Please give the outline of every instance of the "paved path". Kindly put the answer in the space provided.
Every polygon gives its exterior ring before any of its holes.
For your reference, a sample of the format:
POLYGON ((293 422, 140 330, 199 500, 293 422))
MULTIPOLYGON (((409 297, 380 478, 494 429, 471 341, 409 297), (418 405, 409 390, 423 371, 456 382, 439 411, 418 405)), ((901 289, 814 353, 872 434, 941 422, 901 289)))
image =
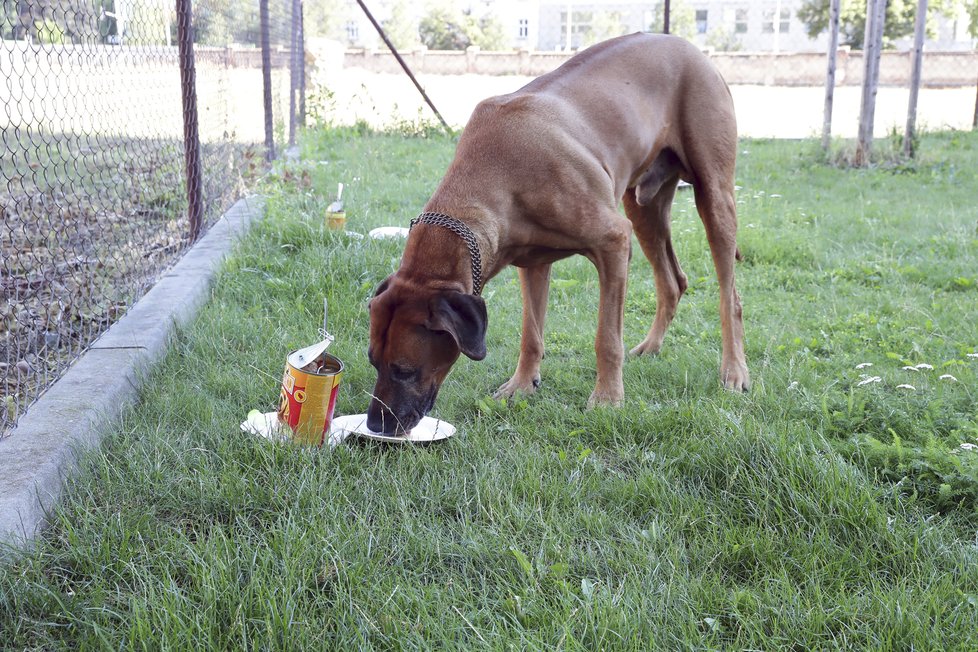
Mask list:
MULTIPOLYGON (((402 74, 375 73, 353 68, 344 68, 332 74, 320 73, 316 82, 325 85, 333 94, 333 117, 342 124, 351 123, 360 118, 375 126, 390 125, 398 120, 435 119, 408 78, 402 74)), ((824 88, 801 87, 735 86, 731 88, 735 100, 740 134, 745 137, 801 138, 822 135, 824 88)), ((485 97, 515 91, 533 78, 518 76, 449 75, 423 75, 418 79, 437 108, 452 126, 463 126, 477 102, 485 97)), ((960 88, 922 89, 918 102, 918 127, 930 129, 970 129, 974 111, 976 87, 960 88)), ((875 132, 877 137, 885 136, 895 127, 901 135, 905 127, 909 92, 901 88, 881 88, 878 93, 875 132)), ((833 136, 854 137, 856 133, 861 89, 852 85, 836 88, 833 115, 833 136)))

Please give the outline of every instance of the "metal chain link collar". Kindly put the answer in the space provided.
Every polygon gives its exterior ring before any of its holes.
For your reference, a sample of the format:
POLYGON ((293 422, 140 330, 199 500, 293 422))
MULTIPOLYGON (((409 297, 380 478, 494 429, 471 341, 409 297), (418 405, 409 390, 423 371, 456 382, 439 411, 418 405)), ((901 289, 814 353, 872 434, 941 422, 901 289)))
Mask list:
POLYGON ((464 223, 448 215, 435 212, 425 212, 410 221, 410 229, 417 224, 429 224, 449 229, 457 235, 464 241, 470 255, 473 281, 473 294, 477 296, 481 295, 482 287, 482 264, 480 250, 474 234, 464 223))

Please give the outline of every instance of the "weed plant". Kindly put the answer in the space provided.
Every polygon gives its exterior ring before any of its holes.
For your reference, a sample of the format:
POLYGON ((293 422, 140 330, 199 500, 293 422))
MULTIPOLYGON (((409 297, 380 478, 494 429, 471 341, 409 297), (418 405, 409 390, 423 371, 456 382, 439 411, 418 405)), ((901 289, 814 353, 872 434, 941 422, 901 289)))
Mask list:
MULTIPOLYGON (((516 271, 506 270, 487 285, 489 357, 480 363, 461 359, 443 389, 433 414, 458 426, 459 435, 438 445, 415 447, 351 441, 331 451, 277 445, 239 432, 249 409, 274 410, 286 353, 315 340, 324 296, 329 302, 333 350, 346 364, 337 413, 364 412, 375 377, 366 359, 369 296, 398 263, 403 242, 362 237, 374 226, 404 225, 419 212, 450 160, 454 142, 429 130, 410 138, 357 128, 306 132, 301 161, 282 165, 267 185, 268 213, 228 260, 199 319, 183 332, 148 384, 140 404, 85 461, 41 542, 0 568, 0 647, 19 649, 742 649, 975 649, 978 645, 978 384, 978 275, 978 133, 924 134, 914 166, 843 169, 822 164, 815 141, 744 141, 738 161, 739 243, 745 259, 738 267, 753 387, 746 395, 725 392, 718 381, 720 339, 715 274, 691 193, 680 190, 673 211, 675 248, 691 283, 660 356, 626 361, 624 406, 584 410, 593 382, 598 284, 592 265, 579 257, 554 264, 542 385, 535 395, 497 403, 489 395, 512 372, 518 352, 520 299, 516 271), (349 233, 325 228, 324 211, 343 181, 349 233)), ((625 345, 642 340, 656 302, 650 267, 635 247, 626 310, 625 345)))

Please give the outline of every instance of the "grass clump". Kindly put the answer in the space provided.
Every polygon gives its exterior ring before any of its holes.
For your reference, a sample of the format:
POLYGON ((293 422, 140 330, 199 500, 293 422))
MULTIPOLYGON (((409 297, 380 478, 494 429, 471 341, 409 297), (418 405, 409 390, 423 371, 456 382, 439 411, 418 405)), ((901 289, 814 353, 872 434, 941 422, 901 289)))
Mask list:
MULTIPOLYGON (((814 162, 812 142, 744 141, 738 167, 741 263, 738 269, 754 386, 746 396, 720 390, 716 283, 705 239, 689 193, 679 193, 674 209, 674 245, 691 283, 660 357, 628 360, 623 408, 582 409, 593 384, 598 279, 589 262, 575 258, 554 265, 542 387, 535 396, 496 403, 488 396, 511 372, 518 352, 519 290, 515 272, 508 270, 487 285, 489 357, 480 363, 462 359, 443 388, 435 413, 460 428, 457 438, 424 449, 351 442, 330 452, 272 445, 237 431, 249 408, 274 409, 285 353, 315 340, 323 297, 329 300, 333 350, 346 364, 338 413, 363 412, 375 377, 366 359, 367 298, 400 259, 401 242, 357 237, 380 225, 408 225, 452 158, 453 141, 437 134, 409 138, 358 129, 307 132, 301 161, 284 165, 268 183, 268 214, 226 263, 206 310, 178 339, 145 391, 142 402, 92 455, 39 546, 0 568, 0 641, 12 648, 288 649, 517 648, 524 649, 779 648, 972 649, 978 644, 977 451, 975 301, 978 252, 975 134, 925 134, 914 171, 836 169, 814 162), (342 181, 350 234, 325 229, 323 212, 342 181)), ((626 310, 626 344, 642 339, 654 310, 654 287, 647 261, 634 257, 626 310)))

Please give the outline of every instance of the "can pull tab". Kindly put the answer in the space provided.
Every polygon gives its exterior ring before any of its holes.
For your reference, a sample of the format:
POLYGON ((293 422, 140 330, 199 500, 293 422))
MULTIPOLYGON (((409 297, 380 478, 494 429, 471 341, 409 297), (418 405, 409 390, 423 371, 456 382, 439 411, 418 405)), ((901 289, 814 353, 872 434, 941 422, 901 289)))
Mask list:
POLYGON ((326 298, 324 298, 324 308, 323 327, 319 330, 319 334, 323 339, 315 344, 298 350, 288 356, 288 362, 295 367, 300 369, 308 365, 318 359, 326 350, 331 345, 335 338, 327 331, 328 317, 328 303, 326 298))
POLYGON ((342 195, 344 187, 343 183, 339 183, 336 198, 327 208, 327 212, 332 213, 337 213, 343 211, 343 206, 342 195))
POLYGON ((328 332, 327 326, 328 324, 328 300, 324 296, 323 307, 323 324, 322 328, 319 332, 321 337, 328 339, 332 342, 332 336, 328 332))
POLYGON ((288 356, 288 362, 296 368, 301 369, 313 362, 322 355, 334 340, 333 336, 328 334, 325 339, 313 345, 298 350, 288 356))

